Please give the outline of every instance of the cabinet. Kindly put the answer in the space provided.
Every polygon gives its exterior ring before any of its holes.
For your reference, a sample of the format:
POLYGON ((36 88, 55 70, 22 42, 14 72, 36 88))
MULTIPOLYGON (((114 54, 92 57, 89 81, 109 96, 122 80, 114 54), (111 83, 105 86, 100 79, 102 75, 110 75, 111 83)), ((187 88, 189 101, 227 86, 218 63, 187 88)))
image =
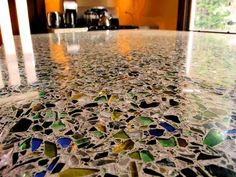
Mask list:
MULTIPOLYGON (((27 0, 28 8, 29 21, 32 34, 45 33, 47 32, 47 23, 45 9, 45 1, 43 0, 27 0)), ((12 25, 13 33, 14 35, 18 35, 19 33, 19 32, 16 9, 15 0, 8 0, 9 4, 10 13, 12 25)))

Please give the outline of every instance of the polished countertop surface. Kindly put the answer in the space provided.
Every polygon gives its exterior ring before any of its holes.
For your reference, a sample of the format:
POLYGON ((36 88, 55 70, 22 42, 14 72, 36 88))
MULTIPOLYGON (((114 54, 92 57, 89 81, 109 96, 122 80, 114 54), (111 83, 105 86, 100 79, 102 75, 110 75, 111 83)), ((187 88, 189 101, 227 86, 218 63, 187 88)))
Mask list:
POLYGON ((201 176, 236 177, 236 171, 236 36, 232 35, 149 30, 124 30, 120 31, 108 31, 77 33, 32 35, 33 52, 23 53, 19 37, 15 37, 16 55, 4 53, 4 48, 0 47, 0 176, 7 177, 19 176, 26 177, 32 176, 39 177, 49 176, 72 177, 85 176, 108 177, 117 176, 121 177, 154 176, 176 177, 184 176, 188 177, 201 176))

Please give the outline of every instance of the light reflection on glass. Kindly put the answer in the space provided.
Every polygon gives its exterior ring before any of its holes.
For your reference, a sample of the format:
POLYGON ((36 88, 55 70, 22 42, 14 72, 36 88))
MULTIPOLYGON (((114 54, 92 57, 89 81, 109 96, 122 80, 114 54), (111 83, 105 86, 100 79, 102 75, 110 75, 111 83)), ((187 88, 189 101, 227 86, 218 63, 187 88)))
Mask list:
POLYGON ((187 93, 200 93, 202 92, 198 89, 186 88, 182 90, 184 91, 182 92, 187 93))
MULTIPOLYGON (((68 53, 72 54, 76 54, 80 49, 79 40, 77 40, 74 31, 72 34, 72 40, 68 40, 66 45, 67 51, 68 53)), ((66 38, 67 36, 69 34, 66 34, 66 38)))
MULTIPOLYGON (((4 88, 5 85, 4 85, 3 78, 2 78, 2 71, 1 71, 1 66, 0 66, 0 90, 1 88, 4 88)), ((1 64, 0 64, 1 65, 1 64)))
POLYGON ((19 85, 20 83, 20 78, 18 64, 16 54, 15 45, 12 30, 10 16, 8 2, 7 0, 0 0, 0 13, 1 11, 0 20, 0 24, 2 35, 6 60, 8 72, 9 74, 9 84, 12 85, 19 85))
POLYGON ((9 9, 8 2, 7 0, 0 0, 0 13, 1 11, 0 20, 0 25, 2 36, 2 38, 6 55, 15 55, 15 47, 13 35, 12 31, 12 27, 11 22, 9 9))
POLYGON ((4 56, 6 57, 6 62, 9 75, 9 81, 10 85, 14 86, 16 85, 20 85, 21 81, 20 77, 19 72, 18 64, 16 55, 8 55, 4 56))
POLYGON ((40 94, 36 91, 30 91, 28 92, 27 92, 23 94, 17 94, 10 96, 1 97, 0 100, 0 106, 2 105, 6 106, 8 103, 9 105, 13 103, 24 104, 27 102, 31 101, 31 102, 36 99, 38 99, 39 95, 40 94))
POLYGON ((33 49, 32 45, 32 41, 31 37, 29 21, 27 5, 27 1, 26 0, 22 0, 20 1, 16 1, 16 5, 18 21, 20 34, 21 42, 22 46, 24 63, 25 67, 25 71, 27 78, 28 85, 29 84, 31 84, 37 81, 36 73, 35 68, 35 61, 33 49))
POLYGON ((33 53, 32 41, 31 36, 29 22, 28 12, 27 5, 27 1, 25 0, 17 1, 17 0, 15 1, 16 3, 17 16, 18 20, 19 28, 21 38, 21 42, 23 51, 23 53, 33 53))
MULTIPOLYGON (((10 17, 8 1, 6 0, 0 0, 0 10, 1 14, 0 19, 0 24, 2 35, 4 47, 6 62, 7 67, 9 76, 9 85, 13 86, 22 84, 21 83, 21 81, 17 58, 16 51, 13 34, 12 32, 11 21, 10 17)), ((22 47, 23 53, 23 57, 27 79, 28 84, 34 83, 37 80, 35 68, 35 62, 31 36, 29 22, 27 6, 27 1, 25 0, 21 0, 23 1, 16 1, 17 17, 18 21, 22 47)), ((2 75, 0 73, 0 88, 3 88, 4 86, 2 75)))
POLYGON ((193 37, 194 33, 192 32, 189 33, 188 43, 187 50, 186 65, 186 75, 189 76, 190 76, 190 72, 192 59, 193 42, 193 37))
POLYGON ((63 64, 67 65, 68 61, 66 57, 65 56, 64 49, 64 45, 62 45, 61 40, 62 36, 61 35, 63 34, 59 33, 55 34, 50 33, 49 36, 49 45, 51 58, 54 62, 59 64, 63 64), (55 37, 57 38, 54 38, 55 37))
POLYGON ((57 44, 60 45, 61 45, 61 34, 59 33, 55 33, 57 38, 57 44))
POLYGON ((25 71, 27 78, 27 83, 30 84, 31 84, 37 81, 37 79, 35 67, 35 61, 34 54, 25 54, 23 55, 24 59, 25 71))
POLYGON ((195 21, 194 22, 196 14, 196 10, 197 0, 192 0, 191 7, 190 22, 190 24, 189 29, 192 30, 194 29, 194 25, 195 21))

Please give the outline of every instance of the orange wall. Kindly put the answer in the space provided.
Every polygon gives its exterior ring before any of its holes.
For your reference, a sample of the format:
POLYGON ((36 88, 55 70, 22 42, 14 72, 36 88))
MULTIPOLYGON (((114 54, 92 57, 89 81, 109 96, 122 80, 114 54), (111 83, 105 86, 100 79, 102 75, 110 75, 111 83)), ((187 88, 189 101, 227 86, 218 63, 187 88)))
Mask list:
POLYGON ((46 14, 48 14, 48 12, 55 11, 62 12, 63 11, 62 8, 63 10, 62 5, 62 0, 45 0, 46 14))
POLYGON ((154 27, 159 26, 160 29, 166 29, 175 30, 177 26, 178 6, 178 0, 117 0, 115 5, 119 8, 118 12, 120 20, 120 23, 124 25, 127 24, 132 24, 140 26, 152 26, 154 27))

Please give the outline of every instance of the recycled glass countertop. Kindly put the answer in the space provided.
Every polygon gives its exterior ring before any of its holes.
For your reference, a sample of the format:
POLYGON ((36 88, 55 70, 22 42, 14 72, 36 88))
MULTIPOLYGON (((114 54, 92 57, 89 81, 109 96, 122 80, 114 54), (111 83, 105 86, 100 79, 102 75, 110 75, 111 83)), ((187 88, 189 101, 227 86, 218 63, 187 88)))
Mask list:
POLYGON ((29 53, 22 52, 20 37, 15 37, 16 55, 5 54, 3 46, 0 50, 0 176, 7 177, 41 177, 48 176, 71 177, 87 176, 100 177, 143 177, 147 176, 182 177, 209 176, 226 177, 236 177, 236 35, 148 30, 122 30, 120 31, 109 31, 57 34, 32 35, 33 52, 29 53))

